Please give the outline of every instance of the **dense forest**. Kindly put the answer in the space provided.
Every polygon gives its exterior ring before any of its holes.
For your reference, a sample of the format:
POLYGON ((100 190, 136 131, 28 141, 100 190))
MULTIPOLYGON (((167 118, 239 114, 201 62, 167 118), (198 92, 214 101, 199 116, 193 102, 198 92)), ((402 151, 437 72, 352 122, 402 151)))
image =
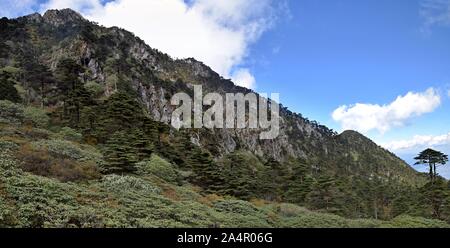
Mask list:
MULTIPOLYGON (((0 227, 206 227, 210 226, 231 227, 448 227, 450 222, 450 183, 432 171, 430 176, 416 172, 404 162, 358 133, 351 131, 338 134, 326 127, 283 108, 285 134, 293 140, 250 145, 251 134, 233 134, 233 150, 220 144, 230 141, 230 134, 203 129, 173 129, 159 113, 161 106, 153 100, 151 92, 158 91, 165 98, 178 91, 191 92, 190 82, 205 73, 198 82, 210 90, 248 91, 200 69, 191 69, 192 58, 181 62, 148 47, 140 48, 142 42, 131 34, 116 28, 107 29, 87 21, 70 9, 11 20, 4 18, 0 20, 0 227), (141 61, 128 55, 135 50, 149 49, 152 54, 141 61), (265 149, 279 152, 265 153, 265 149)), ((419 163, 428 162, 418 156, 419 163)))

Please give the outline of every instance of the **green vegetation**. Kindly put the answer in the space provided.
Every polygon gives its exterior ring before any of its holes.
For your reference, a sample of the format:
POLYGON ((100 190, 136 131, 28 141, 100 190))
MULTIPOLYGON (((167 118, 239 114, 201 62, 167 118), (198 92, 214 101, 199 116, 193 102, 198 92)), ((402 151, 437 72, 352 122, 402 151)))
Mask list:
POLYGON ((448 155, 443 154, 442 152, 436 151, 432 149, 427 149, 423 151, 418 155, 418 156, 414 158, 418 162, 415 164, 427 164, 429 167, 429 174, 431 181, 437 180, 436 179, 438 175, 436 169, 437 165, 445 165, 448 161, 448 155))
POLYGON ((244 91, 193 60, 179 61, 148 47, 139 39, 126 31, 116 28, 107 29, 87 22, 75 22, 57 28, 47 23, 28 22, 26 18, 20 20, 0 19, 0 159, 0 227, 328 227, 450 227, 449 183, 436 175, 435 165, 446 163, 443 153, 437 161, 424 154, 417 159, 433 167, 431 181, 407 166, 404 162, 356 132, 348 131, 339 135, 324 126, 283 109, 286 138, 269 142, 254 140, 251 132, 243 134, 218 130, 175 130, 163 122, 155 121, 164 118, 169 107, 165 100, 178 91, 190 92, 189 83, 202 83, 206 91, 239 92, 244 91))
POLYGON ((17 90, 14 86, 14 82, 11 79, 11 75, 8 73, 3 71, 1 72, 0 73, 0 100, 8 100, 14 102, 19 102, 21 99, 17 90))
POLYGON ((229 197, 224 198, 210 195, 202 196, 197 194, 189 184, 177 187, 154 175, 144 176, 124 176, 114 175, 104 176, 100 179, 86 179, 81 183, 71 182, 65 183, 55 179, 39 176, 23 171, 20 166, 20 158, 14 155, 20 147, 13 142, 4 142, 0 142, 2 148, 0 154, 0 226, 5 227, 207 227, 213 225, 224 227, 383 227, 450 227, 445 222, 409 216, 399 216, 391 221, 363 220, 358 219, 352 220, 343 218, 336 215, 312 212, 296 205, 265 202, 248 202, 229 197))

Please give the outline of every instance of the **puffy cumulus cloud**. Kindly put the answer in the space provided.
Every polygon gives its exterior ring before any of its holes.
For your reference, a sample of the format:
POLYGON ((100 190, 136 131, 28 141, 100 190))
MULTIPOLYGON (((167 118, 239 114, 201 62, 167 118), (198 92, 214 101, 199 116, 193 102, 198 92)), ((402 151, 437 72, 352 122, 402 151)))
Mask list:
POLYGON ((0 17, 5 17, 12 18, 32 13, 38 4, 37 0, 20 0, 16 1, 6 0, 0 0, 0 17))
POLYGON ((441 103, 441 97, 435 89, 430 88, 424 92, 414 93, 416 92, 410 92, 403 96, 398 96, 396 100, 391 103, 386 105, 370 104, 363 104, 359 103, 349 106, 345 105, 338 108, 332 113, 332 117, 336 122, 340 123, 343 129, 347 129, 356 130, 363 133, 373 130, 377 130, 381 133, 384 133, 394 127, 402 126, 412 118, 428 113, 433 112, 441 103))
POLYGON ((388 149, 393 151, 397 151, 415 149, 420 149, 429 147, 433 147, 446 145, 450 145, 450 133, 442 135, 435 136, 429 135, 417 135, 413 137, 413 138, 409 140, 405 140, 393 141, 386 144, 382 144, 382 146, 388 149))
POLYGON ((248 54, 249 46, 260 38, 262 34, 273 26, 281 12, 287 12, 285 1, 265 0, 193 0, 189 1, 177 0, 120 0, 112 1, 102 5, 99 0, 51 0, 42 6, 42 10, 54 8, 72 8, 81 12, 89 19, 106 26, 117 26, 133 32, 145 41, 151 46, 178 58, 193 57, 205 63, 224 77, 235 79, 237 84, 247 87, 255 87, 255 79, 249 69, 241 66, 248 54))
POLYGON ((239 85, 247 88, 254 89, 256 86, 256 81, 254 77, 250 72, 248 69, 244 69, 242 68, 240 69, 235 71, 231 77, 234 82, 239 85))

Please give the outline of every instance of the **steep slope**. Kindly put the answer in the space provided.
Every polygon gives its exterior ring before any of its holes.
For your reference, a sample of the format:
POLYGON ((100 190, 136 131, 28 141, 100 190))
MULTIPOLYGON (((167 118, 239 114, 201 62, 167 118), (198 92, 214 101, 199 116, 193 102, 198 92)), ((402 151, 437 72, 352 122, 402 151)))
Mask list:
MULTIPOLYGON (((81 163, 92 160, 98 163, 99 152, 96 148, 73 141, 73 136, 64 135, 60 141, 42 139, 35 141, 38 136, 56 137, 62 134, 41 130, 2 124, 0 130, 0 228, 120 228, 211 227, 272 228, 398 228, 402 227, 423 228, 448 228, 449 224, 442 221, 404 215, 397 216, 391 220, 359 219, 350 219, 331 214, 312 211, 293 204, 270 202, 260 200, 246 201, 227 196, 224 197, 212 194, 206 195, 199 193, 197 187, 185 183, 181 185, 175 184, 171 175, 178 173, 168 162, 154 155, 147 166, 142 166, 138 173, 131 175, 107 175, 98 179, 81 181, 71 179, 61 170, 57 170, 59 177, 65 177, 65 183, 55 178, 43 177, 24 171, 28 164, 34 167, 44 166, 45 162, 53 162, 55 154, 46 157, 45 161, 27 160, 35 155, 42 156, 42 153, 35 153, 34 149, 52 144, 57 148, 53 152, 59 154, 73 154, 65 159, 66 166, 72 163, 81 163), (25 154, 17 143, 30 145, 25 154), (172 171, 173 173, 161 173, 162 169, 172 171), (19 151, 20 157, 14 156, 19 151), (73 156, 78 153, 84 156, 73 156), (155 171, 151 168, 159 168, 155 171)), ((86 173, 82 176, 96 176, 93 172, 86 173)))
MULTIPOLYGON (((339 134, 280 105, 280 135, 274 140, 259 140, 259 129, 198 129, 176 130, 168 125, 175 106, 170 106, 170 99, 175 93, 184 92, 193 96, 193 85, 203 85, 203 92, 234 93, 247 93, 251 90, 236 86, 229 80, 223 78, 204 64, 192 58, 177 60, 149 46, 131 33, 117 27, 105 28, 89 21, 70 9, 48 11, 43 15, 35 14, 11 20, 0 19, 0 86, 9 92, 0 95, 0 146, 4 142, 8 148, 14 147, 11 154, 16 160, 18 178, 27 182, 16 187, 5 177, 0 180, 0 201, 13 205, 28 186, 28 180, 49 182, 61 191, 68 185, 83 186, 82 194, 86 193, 83 185, 89 185, 95 190, 116 190, 130 185, 145 193, 154 186, 163 187, 164 203, 168 199, 183 202, 176 191, 195 193, 202 197, 194 201, 210 207, 211 201, 202 202, 205 198, 228 198, 267 204, 288 203, 349 218, 371 218, 389 220, 404 214, 429 218, 435 218, 428 203, 424 188, 426 177, 410 168, 405 162, 357 132, 347 131, 339 134), (142 170, 142 166, 150 170, 157 183, 142 170), (166 182, 161 186, 159 182, 161 178, 166 182), (2 191, 2 180, 6 188, 2 191)), ((128 213, 134 206, 130 199, 121 196, 111 204, 128 213)), ((140 193, 133 199, 139 204, 148 204, 147 199, 140 193)), ((138 217, 131 215, 128 226, 135 226, 138 217)), ((151 205, 148 210, 139 210, 144 217, 157 206, 151 205)), ((444 212, 441 218, 450 219, 450 211, 444 212)), ((83 205, 85 198, 69 206, 83 205)), ((168 214, 178 223, 180 216, 172 216, 170 210, 168 214)), ((64 205, 64 199, 58 198, 55 203, 64 205)), ((228 205, 231 211, 241 211, 228 205)), ((4 175, 9 175, 8 169, 4 169, 4 175)), ((159 223, 153 219, 150 224, 159 223)))
MULTIPOLYGON (((230 81, 221 77, 204 64, 193 59, 176 60, 150 47, 131 33, 115 27, 111 28, 102 27, 88 21, 71 9, 47 11, 43 16, 35 14, 13 20, 1 19, 1 66, 16 66, 21 61, 30 59, 49 66, 53 71, 62 59, 68 57, 73 58, 87 69, 81 76, 86 84, 96 83, 102 86, 104 98, 110 96, 117 87, 126 88, 134 94, 146 108, 154 120, 168 123, 174 107, 169 104, 170 97, 179 91, 191 92, 193 84, 202 84, 205 92, 234 93, 239 92, 246 93, 250 90, 236 86, 230 81)), ((292 158, 307 160, 311 167, 320 170, 334 171, 343 175, 377 176, 386 179, 398 179, 409 182, 420 182, 420 176, 394 155, 377 146, 363 136, 348 132, 338 135, 326 127, 292 112, 281 106, 281 130, 278 139, 262 141, 258 139, 258 132, 246 130, 196 130, 191 133, 194 142, 206 147, 214 143, 214 149, 209 149, 217 158, 239 149, 249 151, 264 160, 271 158, 281 161, 286 161, 292 158)), ((39 101, 39 93, 26 85, 21 86, 27 90, 27 97, 30 102, 39 101)))

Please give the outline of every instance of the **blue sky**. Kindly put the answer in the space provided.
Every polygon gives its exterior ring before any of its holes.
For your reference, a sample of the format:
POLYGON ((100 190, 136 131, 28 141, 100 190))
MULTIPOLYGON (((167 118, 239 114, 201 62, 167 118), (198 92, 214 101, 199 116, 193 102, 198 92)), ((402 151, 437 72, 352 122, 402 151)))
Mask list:
MULTIPOLYGON (((440 94, 441 102, 434 110, 405 120, 402 126, 393 128, 383 133, 374 130, 364 133, 381 145, 399 141, 406 141, 407 149, 393 150, 410 163, 417 152, 429 146, 449 152, 450 139, 435 146, 432 142, 425 142, 409 148, 409 143, 413 142, 416 135, 427 136, 441 136, 450 133, 450 100, 448 93, 450 81, 450 1, 442 7, 448 19, 442 23, 428 24, 423 8, 424 1, 405 0, 329 1, 302 0, 290 2, 291 20, 284 22, 268 32, 251 50, 251 56, 256 58, 252 67, 258 81, 258 91, 279 91, 284 104, 308 117, 319 121, 336 130, 342 131, 340 123, 333 120, 332 113, 338 106, 362 103, 385 105, 391 103, 399 96, 403 96, 410 92, 423 92, 432 87, 440 94)), ((442 171, 449 178, 450 173, 442 171)))
MULTIPOLYGON (((71 7, 81 12, 90 19, 106 26, 116 25, 128 29, 145 40, 148 44, 178 58, 193 57, 203 61, 224 76, 231 78, 240 85, 250 87, 259 92, 279 92, 281 102, 292 110, 337 130, 352 129, 358 130, 408 161, 421 150, 431 146, 450 154, 450 0, 278 0, 152 0, 148 1, 130 0, 105 1, 93 0, 34 0, 8 1, 0 0, 0 5, 8 7, 0 9, 0 15, 12 17, 37 11, 42 12, 49 8, 71 7)), ((441 174, 450 178, 450 169, 441 169, 441 174)))

